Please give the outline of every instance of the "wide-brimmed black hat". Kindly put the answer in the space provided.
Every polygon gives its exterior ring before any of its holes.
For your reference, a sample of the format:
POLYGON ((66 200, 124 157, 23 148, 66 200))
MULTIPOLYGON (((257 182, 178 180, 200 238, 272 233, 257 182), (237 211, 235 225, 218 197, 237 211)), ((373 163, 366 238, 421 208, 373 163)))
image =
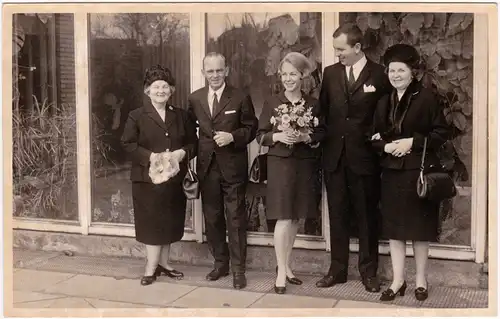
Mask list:
POLYGON ((418 68, 420 63, 420 56, 417 50, 413 46, 405 44, 395 44, 387 49, 384 55, 383 60, 386 67, 392 62, 401 62, 407 64, 411 68, 418 68))
POLYGON ((163 67, 160 65, 156 65, 146 70, 145 74, 144 83, 144 87, 148 87, 149 86, 154 82, 158 80, 162 80, 166 82, 171 86, 175 86, 175 80, 171 72, 168 68, 163 67))

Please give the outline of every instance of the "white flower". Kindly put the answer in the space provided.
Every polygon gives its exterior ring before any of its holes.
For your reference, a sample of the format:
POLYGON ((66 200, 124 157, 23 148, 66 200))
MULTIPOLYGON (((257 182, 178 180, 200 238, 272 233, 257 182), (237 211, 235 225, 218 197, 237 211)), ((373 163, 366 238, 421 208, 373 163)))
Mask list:
POLYGON ((319 125, 319 120, 316 116, 315 118, 314 116, 313 123, 315 127, 319 125))
POLYGON ((284 114, 282 117, 282 121, 284 124, 288 124, 290 122, 291 118, 288 114, 284 114))
POLYGON ((297 119, 297 123, 300 127, 304 127, 306 124, 306 123, 304 119, 305 118, 299 118, 297 119))
POLYGON ((289 122, 285 123, 283 123, 282 126, 284 129, 287 129, 291 127, 289 122))
POLYGON ((270 123, 274 125, 276 124, 276 119, 273 115, 270 119, 270 123))

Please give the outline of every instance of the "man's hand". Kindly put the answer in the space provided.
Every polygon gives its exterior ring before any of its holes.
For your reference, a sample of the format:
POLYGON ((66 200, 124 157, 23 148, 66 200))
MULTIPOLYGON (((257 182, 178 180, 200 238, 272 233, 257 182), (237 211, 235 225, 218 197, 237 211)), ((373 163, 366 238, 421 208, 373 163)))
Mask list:
POLYGON ((279 132, 273 134, 273 141, 276 142, 280 142, 284 144, 291 145, 297 143, 297 136, 294 135, 288 132, 279 132))
POLYGON ((214 140, 219 147, 223 147, 233 142, 234 142, 234 138, 232 134, 227 132, 217 131, 214 136, 214 140))
POLYGON ((411 150, 413 143, 413 138, 403 138, 405 139, 401 139, 393 141, 393 142, 396 146, 392 154, 393 155, 397 157, 401 157, 411 152, 411 150))

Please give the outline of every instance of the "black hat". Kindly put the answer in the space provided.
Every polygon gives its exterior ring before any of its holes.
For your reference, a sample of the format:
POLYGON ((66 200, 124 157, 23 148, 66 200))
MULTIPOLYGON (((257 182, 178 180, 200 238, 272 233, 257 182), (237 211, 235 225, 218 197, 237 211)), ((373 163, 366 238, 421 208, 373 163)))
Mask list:
POLYGON ((146 70, 145 74, 144 83, 144 87, 148 87, 149 86, 154 82, 158 80, 162 80, 166 82, 171 86, 175 86, 175 80, 170 70, 159 65, 156 65, 146 70))
POLYGON ((420 61, 420 56, 417 50, 413 46, 405 44, 395 44, 387 49, 384 55, 383 60, 386 67, 392 62, 401 62, 407 64, 411 68, 418 68, 420 61))

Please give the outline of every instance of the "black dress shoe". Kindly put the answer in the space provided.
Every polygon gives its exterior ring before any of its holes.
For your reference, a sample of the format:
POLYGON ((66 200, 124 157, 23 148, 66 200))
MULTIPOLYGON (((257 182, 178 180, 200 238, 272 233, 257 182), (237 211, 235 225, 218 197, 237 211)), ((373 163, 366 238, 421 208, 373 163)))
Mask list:
MULTIPOLYGON (((296 285, 301 285, 303 284, 302 280, 298 279, 300 278, 294 277, 290 277, 286 276, 286 281, 291 284, 296 285)), ((276 274, 278 271, 278 265, 276 268, 276 274)))
POLYGON ((221 268, 214 268, 208 275, 207 273, 206 279, 210 281, 215 281, 219 279, 228 275, 229 275, 229 270, 221 268))
POLYGON ((425 301, 428 297, 428 290, 427 288, 419 287, 415 290, 415 296, 418 301, 425 301))
POLYGON ((280 287, 279 287, 275 285, 274 288, 275 292, 278 294, 285 294, 286 292, 286 286, 280 287))
POLYGON ((364 278, 362 281, 366 291, 376 293, 374 292, 379 292, 381 289, 381 287, 379 279, 376 277, 367 277, 369 278, 364 278))
POLYGON ((406 281, 404 281, 401 287, 395 293, 392 289, 388 289, 383 292, 380 298, 380 301, 391 301, 395 299, 398 294, 401 296, 404 296, 407 286, 406 281))
POLYGON ((142 286, 151 285, 156 279, 156 275, 151 275, 153 276, 144 276, 142 277, 140 282, 142 286))
POLYGON ((338 274, 336 275, 327 275, 325 276, 316 283, 316 287, 323 288, 331 287, 336 284, 345 283, 347 282, 347 276, 343 276, 338 274))
POLYGON ((183 278, 184 276, 185 275, 181 272, 174 269, 170 270, 169 270, 164 267, 160 265, 158 265, 155 271, 155 275, 158 276, 165 275, 171 278, 178 279, 178 280, 183 278))
POLYGON ((242 289, 246 287, 247 283, 246 279, 245 274, 241 273, 234 273, 233 276, 233 287, 236 289, 242 289))

